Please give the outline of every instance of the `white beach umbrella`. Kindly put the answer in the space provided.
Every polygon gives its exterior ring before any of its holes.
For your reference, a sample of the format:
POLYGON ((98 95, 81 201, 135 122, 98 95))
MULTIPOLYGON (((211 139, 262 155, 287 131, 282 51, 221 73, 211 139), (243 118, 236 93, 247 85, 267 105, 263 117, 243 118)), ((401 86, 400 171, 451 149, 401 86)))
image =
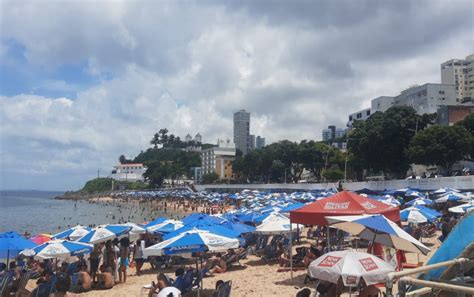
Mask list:
POLYGON ((342 277, 342 280, 345 286, 354 287, 358 285, 362 277, 366 285, 370 285, 380 283, 387 281, 389 273, 394 271, 394 267, 376 256, 368 253, 345 250, 346 251, 340 251, 330 252, 321 256, 309 264, 308 271, 311 277, 337 284, 340 277, 342 277))
POLYGON ((129 226, 106 225, 104 226, 100 226, 92 230, 87 234, 79 239, 78 238, 78 242, 88 243, 93 244, 101 243, 121 236, 127 234, 133 228, 129 226))
POLYGON ((153 233, 154 232, 167 233, 175 231, 184 226, 183 222, 177 220, 173 220, 169 219, 171 220, 166 220, 162 223, 147 227, 146 231, 153 233))
POLYGON ((474 210, 474 201, 472 202, 466 203, 461 205, 455 206, 448 209, 449 211, 449 212, 462 214, 465 213, 470 212, 468 211, 474 210))
POLYGON ((278 213, 273 213, 263 220, 261 225, 257 226, 256 231, 258 233, 266 235, 273 235, 290 233, 292 229, 296 230, 298 224, 293 224, 290 227, 290 219, 283 215, 278 213))
POLYGON ((63 239, 68 238, 73 241, 78 239, 82 237, 88 233, 92 230, 91 228, 79 225, 78 225, 56 234, 51 237, 54 239, 63 239))
POLYGON ((37 258, 41 259, 64 258, 70 256, 75 256, 84 254, 92 252, 92 246, 88 244, 81 243, 73 241, 61 240, 53 240, 35 247, 32 249, 23 251, 22 254, 29 256, 34 256, 37 258))

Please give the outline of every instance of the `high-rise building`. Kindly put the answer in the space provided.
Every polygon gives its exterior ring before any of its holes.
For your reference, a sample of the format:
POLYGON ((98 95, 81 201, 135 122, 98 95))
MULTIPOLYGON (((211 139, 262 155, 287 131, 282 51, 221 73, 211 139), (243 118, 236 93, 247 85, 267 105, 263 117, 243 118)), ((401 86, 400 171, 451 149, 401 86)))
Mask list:
POLYGON ((256 139, 255 135, 252 135, 251 133, 250 138, 250 150, 255 150, 256 146, 256 139))
POLYGON ((456 102, 461 103, 474 103, 474 54, 472 54, 463 59, 453 59, 448 61, 441 64, 441 83, 454 85, 456 93, 456 102))
POLYGON ((264 147, 265 145, 265 138, 260 136, 257 136, 255 142, 255 147, 256 149, 260 149, 264 147))
POLYGON ((241 151, 244 155, 248 153, 251 149, 250 140, 250 113, 243 110, 234 113, 233 117, 234 131, 234 141, 236 148, 241 151))
POLYGON ((322 132, 322 139, 323 141, 327 141, 331 140, 331 135, 332 131, 329 129, 323 129, 322 132))
POLYGON ((211 173, 216 173, 220 179, 233 179, 232 162, 235 158, 236 152, 235 146, 231 144, 230 140, 225 141, 223 140, 218 140, 218 146, 207 149, 201 151, 201 166, 203 175, 211 173))
POLYGON ((393 101, 393 105, 398 106, 412 106, 418 114, 436 113, 439 107, 445 105, 457 105, 456 96, 454 85, 446 84, 440 84, 428 83, 420 86, 414 86, 402 91, 400 95, 396 96, 393 101))
POLYGON ((330 141, 335 139, 339 139, 343 137, 346 134, 347 130, 348 129, 337 128, 333 125, 327 127, 327 129, 323 129, 322 134, 322 140, 325 141, 330 141))

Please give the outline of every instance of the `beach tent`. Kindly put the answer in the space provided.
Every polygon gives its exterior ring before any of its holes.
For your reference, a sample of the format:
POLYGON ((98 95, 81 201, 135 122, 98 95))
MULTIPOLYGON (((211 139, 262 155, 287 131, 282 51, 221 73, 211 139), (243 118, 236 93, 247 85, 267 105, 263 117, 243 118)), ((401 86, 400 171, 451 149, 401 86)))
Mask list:
POLYGON ((266 235, 271 235, 286 234, 291 232, 293 228, 296 230, 298 225, 292 223, 292 227, 289 219, 283 215, 278 213, 273 213, 264 220, 261 225, 257 226, 256 231, 258 233, 266 235))
POLYGON ((340 251, 330 252, 321 256, 310 264, 308 268, 308 272, 311 277, 337 284, 340 278, 342 277, 343 284, 348 287, 357 287, 362 278, 367 286, 385 282, 388 278, 388 273, 393 272, 394 268, 388 263, 374 255, 368 253, 345 250, 346 251, 340 251))
POLYGON ((70 256, 76 256, 81 255, 92 252, 93 249, 91 245, 72 241, 62 240, 53 240, 37 246, 32 249, 27 249, 22 252, 26 256, 35 256, 36 258, 43 259, 62 258, 70 256))
POLYGON ((91 228, 79 225, 78 225, 56 234, 51 238, 56 239, 63 239, 68 238, 71 240, 76 240, 84 236, 92 230, 91 228))
POLYGON ((400 222, 400 215, 399 208, 391 206, 369 198, 361 196, 355 193, 346 191, 342 191, 325 199, 319 200, 296 210, 290 212, 290 216, 291 222, 296 223, 310 225, 327 225, 326 216, 350 215, 373 214, 382 214, 392 221, 396 222, 400 222))
POLYGON ((358 215, 356 216, 344 216, 326 217, 326 219, 331 225, 331 226, 357 236, 362 239, 378 243, 388 247, 392 247, 398 250, 410 252, 426 254, 431 250, 402 229, 395 223, 389 220, 382 215, 358 215))

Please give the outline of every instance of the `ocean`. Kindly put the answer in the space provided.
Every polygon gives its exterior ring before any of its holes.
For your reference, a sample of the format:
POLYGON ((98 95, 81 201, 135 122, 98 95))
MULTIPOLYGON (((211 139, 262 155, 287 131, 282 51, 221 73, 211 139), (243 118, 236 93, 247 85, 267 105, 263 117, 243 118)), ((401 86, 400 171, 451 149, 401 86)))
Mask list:
POLYGON ((15 231, 22 234, 26 231, 32 234, 47 233, 54 234, 78 224, 82 225, 116 223, 122 218, 126 221, 130 221, 136 223, 140 223, 154 219, 153 214, 147 211, 132 205, 117 205, 110 203, 105 204, 91 203, 84 201, 58 200, 53 198, 64 193, 60 192, 38 191, 0 191, 0 232, 15 231))

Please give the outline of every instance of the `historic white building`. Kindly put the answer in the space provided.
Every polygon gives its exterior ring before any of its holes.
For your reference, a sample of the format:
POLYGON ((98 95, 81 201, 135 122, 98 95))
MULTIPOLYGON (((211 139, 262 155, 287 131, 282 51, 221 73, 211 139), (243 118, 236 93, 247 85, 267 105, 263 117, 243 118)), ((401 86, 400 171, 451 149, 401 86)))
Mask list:
POLYGON ((141 163, 132 163, 130 164, 122 164, 115 166, 111 173, 110 177, 116 180, 121 181, 144 181, 144 179, 143 175, 146 171, 146 167, 141 163))

